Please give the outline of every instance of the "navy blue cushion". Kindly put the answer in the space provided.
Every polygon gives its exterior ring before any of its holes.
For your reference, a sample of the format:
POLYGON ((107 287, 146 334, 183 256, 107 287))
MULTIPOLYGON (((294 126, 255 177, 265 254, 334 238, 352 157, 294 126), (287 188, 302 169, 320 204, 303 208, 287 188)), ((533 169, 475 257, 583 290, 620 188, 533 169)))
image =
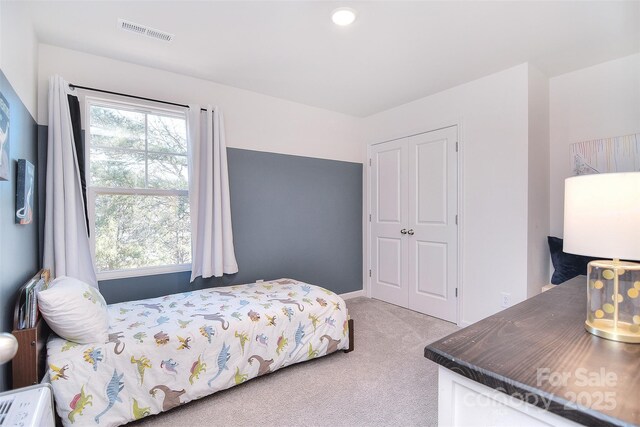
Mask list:
POLYGON ((587 275, 587 266, 590 261, 598 259, 599 258, 595 258, 571 254, 563 252, 563 239, 561 239, 556 237, 548 236, 548 241, 554 272, 551 279, 551 283, 555 285, 560 284, 579 275, 587 275))

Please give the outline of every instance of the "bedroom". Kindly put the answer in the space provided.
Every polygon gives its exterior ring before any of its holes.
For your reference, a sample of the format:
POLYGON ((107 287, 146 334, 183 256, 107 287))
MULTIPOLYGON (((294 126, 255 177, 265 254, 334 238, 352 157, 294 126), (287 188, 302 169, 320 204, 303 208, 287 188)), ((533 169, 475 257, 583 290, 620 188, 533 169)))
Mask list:
MULTIPOLYGON (((457 123, 461 131, 461 187, 460 302, 454 323, 465 327, 503 309, 502 294, 508 294, 510 306, 538 293, 551 277, 546 236, 562 236, 563 179, 570 176, 568 144, 639 133, 639 72, 638 2, 521 4, 517 3, 455 3, 449 7, 430 2, 350 4, 359 14, 352 27, 337 28, 330 21, 330 12, 343 4, 247 2, 181 3, 72 3, 4 2, 0 3, 2 90, 11 107, 11 159, 27 159, 38 168, 48 129, 47 80, 56 73, 73 84, 183 104, 219 105, 225 115, 235 248, 239 266, 238 276, 213 283, 196 282, 197 288, 290 277, 323 286, 339 294, 366 295, 369 290, 366 227, 368 145, 457 123), (117 30, 119 17, 176 34, 169 44, 117 30), (432 62, 415 53, 424 51, 435 56, 432 62), (501 260, 497 278, 495 260, 501 260)), ((0 182, 2 331, 10 331, 15 290, 40 269, 44 191, 37 191, 32 225, 13 225, 15 189, 12 181, 0 182)), ((100 289, 109 304, 190 291, 188 271, 165 274, 103 280, 100 289)), ((44 175, 37 172, 38 188, 44 187, 44 175)), ((9 387, 8 373, 3 372, 4 390, 9 387)))

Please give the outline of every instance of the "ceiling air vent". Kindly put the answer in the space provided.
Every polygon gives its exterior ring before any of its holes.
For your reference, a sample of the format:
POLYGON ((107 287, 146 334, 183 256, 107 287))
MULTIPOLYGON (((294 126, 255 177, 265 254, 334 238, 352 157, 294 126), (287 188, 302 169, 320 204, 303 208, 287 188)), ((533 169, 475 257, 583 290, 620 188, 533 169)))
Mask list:
POLYGON ((118 27, 123 30, 146 36, 152 38, 161 40, 169 42, 174 38, 174 35, 166 32, 151 28, 146 26, 122 19, 118 19, 118 27))

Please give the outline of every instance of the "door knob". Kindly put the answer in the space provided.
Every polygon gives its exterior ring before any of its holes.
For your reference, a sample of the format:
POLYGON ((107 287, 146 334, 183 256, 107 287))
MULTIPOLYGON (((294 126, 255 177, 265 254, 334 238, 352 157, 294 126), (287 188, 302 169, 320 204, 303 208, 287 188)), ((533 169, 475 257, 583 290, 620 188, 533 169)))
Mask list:
POLYGON ((405 229, 403 229, 399 232, 404 235, 405 234, 407 234, 407 230, 405 229))
POLYGON ((412 235, 414 235, 414 231, 413 229, 409 229, 407 232, 407 234, 412 235))

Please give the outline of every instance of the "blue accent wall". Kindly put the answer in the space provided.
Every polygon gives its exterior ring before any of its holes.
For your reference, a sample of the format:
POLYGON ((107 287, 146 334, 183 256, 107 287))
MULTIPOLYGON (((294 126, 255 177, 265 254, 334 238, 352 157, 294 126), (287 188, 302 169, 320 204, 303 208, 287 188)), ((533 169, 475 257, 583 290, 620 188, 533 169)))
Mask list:
MULTIPOLYGON (((15 225, 15 202, 17 159, 26 159, 36 166, 36 178, 39 173, 37 166, 37 124, 1 70, 0 73, 0 91, 8 101, 10 109, 10 127, 9 134, 11 169, 10 181, 0 181, 0 332, 10 332, 13 328, 13 312, 16 293, 18 288, 30 278, 37 273, 39 267, 38 248, 38 198, 37 183, 34 198, 34 219, 31 225, 15 225)), ((6 390, 10 384, 9 363, 0 367, 0 390, 6 390)))
POLYGON ((198 280, 193 284, 189 284, 190 272, 104 281, 100 282, 100 290, 109 303, 141 299, 196 289, 288 277, 319 285, 338 293, 345 293, 362 289, 362 164, 228 148, 228 159, 234 240, 239 270, 237 274, 216 279, 198 280))

